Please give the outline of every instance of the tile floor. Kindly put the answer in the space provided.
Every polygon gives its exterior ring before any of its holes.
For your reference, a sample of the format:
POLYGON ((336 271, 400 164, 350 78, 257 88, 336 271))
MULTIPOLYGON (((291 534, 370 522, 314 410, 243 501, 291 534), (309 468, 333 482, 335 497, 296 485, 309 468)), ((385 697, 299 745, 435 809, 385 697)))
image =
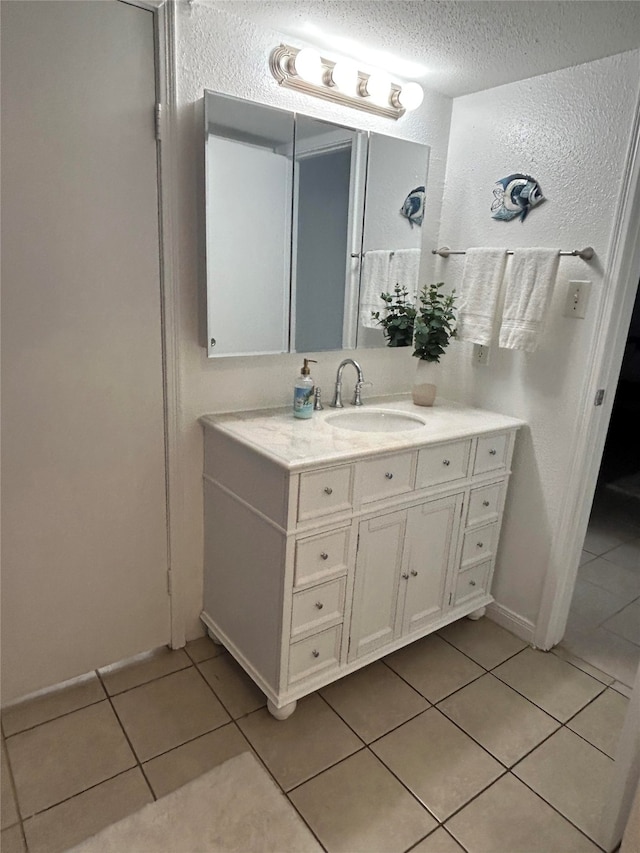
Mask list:
POLYGON ((565 636, 556 652, 568 653, 611 675, 625 686, 632 687, 640 661, 640 500, 620 495, 605 486, 599 486, 593 506, 565 636))
POLYGON ((54 853, 74 844, 240 752, 253 750, 327 851, 443 853, 561 853, 598 850, 598 815, 613 767, 612 758, 628 700, 609 685, 613 678, 595 677, 555 655, 538 652, 485 618, 479 621, 462 620, 302 700, 290 720, 277 722, 267 713, 263 696, 227 654, 204 637, 179 651, 164 650, 140 662, 91 674, 81 683, 6 711, 2 718, 2 850, 54 853))

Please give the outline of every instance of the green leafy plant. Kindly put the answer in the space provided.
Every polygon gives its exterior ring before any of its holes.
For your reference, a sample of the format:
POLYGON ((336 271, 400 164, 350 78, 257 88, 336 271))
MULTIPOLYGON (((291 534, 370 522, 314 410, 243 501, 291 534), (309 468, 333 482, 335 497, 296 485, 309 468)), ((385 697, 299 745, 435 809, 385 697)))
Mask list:
POLYGON ((372 312, 372 317, 382 326, 384 335, 387 340, 387 347, 402 347, 411 346, 413 339, 416 308, 407 298, 409 292, 406 288, 396 284, 393 294, 381 293, 381 299, 387 304, 382 313, 378 311, 372 312))
POLYGON ((441 356, 449 344, 451 338, 455 336, 455 329, 453 325, 455 321, 455 290, 450 294, 441 293, 444 283, 426 285, 420 292, 419 303, 415 320, 414 349, 413 356, 429 362, 439 362, 441 356))

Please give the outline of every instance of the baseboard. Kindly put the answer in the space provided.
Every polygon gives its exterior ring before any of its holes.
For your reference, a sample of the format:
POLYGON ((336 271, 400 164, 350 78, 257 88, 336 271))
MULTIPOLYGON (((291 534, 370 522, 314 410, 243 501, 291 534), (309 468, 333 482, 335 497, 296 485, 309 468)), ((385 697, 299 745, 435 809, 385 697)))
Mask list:
POLYGON ((493 601, 487 608, 487 614, 488 618, 526 642, 534 645, 535 624, 529 620, 497 602, 493 601))

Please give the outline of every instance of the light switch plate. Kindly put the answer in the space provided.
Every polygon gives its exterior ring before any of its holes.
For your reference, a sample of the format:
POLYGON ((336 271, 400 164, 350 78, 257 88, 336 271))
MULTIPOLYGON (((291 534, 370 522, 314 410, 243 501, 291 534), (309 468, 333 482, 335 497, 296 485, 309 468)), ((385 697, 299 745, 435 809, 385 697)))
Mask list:
POLYGON ((585 318, 591 289, 592 281, 569 281, 565 305, 564 316, 578 318, 585 318))

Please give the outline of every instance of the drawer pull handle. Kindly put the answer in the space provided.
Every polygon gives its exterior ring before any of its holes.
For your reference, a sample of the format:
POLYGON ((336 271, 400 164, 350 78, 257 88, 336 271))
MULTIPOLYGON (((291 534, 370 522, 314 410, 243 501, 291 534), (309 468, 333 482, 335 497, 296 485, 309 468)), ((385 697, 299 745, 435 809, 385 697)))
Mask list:
POLYGON ((449 466, 450 464, 450 460, 448 459, 444 459, 442 464, 445 466, 449 466))
POLYGON ((470 580, 469 583, 470 586, 475 587, 476 585, 476 581, 474 580, 470 580))
POLYGON ((322 552, 320 555, 320 556, 322 560, 326 560, 328 559, 328 555, 326 552, 322 552))
POLYGON ((408 574, 404 573, 402 575, 402 579, 408 580, 409 576, 408 574))
POLYGON ((333 490, 332 488, 327 486, 324 489, 325 494, 330 495, 332 494, 333 490))
POLYGON ((389 480, 393 479, 393 473, 389 472, 388 472, 386 473, 385 474, 385 478, 389 480))
POLYGON ((317 602, 316 601, 315 606, 318 610, 322 610, 324 605, 323 604, 322 602, 317 602))
POLYGON ((483 502, 483 506, 485 507, 489 507, 490 506, 490 502, 488 500, 484 500, 483 502))
POLYGON ((315 658, 318 658, 320 654, 321 653, 317 650, 315 648, 312 652, 312 656, 315 658))
POLYGON ((418 576, 418 572, 415 570, 411 570, 411 575, 414 577, 418 576))
POLYGON ((477 546, 478 548, 482 548, 484 545, 484 543, 482 542, 477 542, 477 546))
POLYGON ((492 448, 492 449, 489 450, 489 454, 493 456, 495 456, 497 452, 497 450, 492 448))

